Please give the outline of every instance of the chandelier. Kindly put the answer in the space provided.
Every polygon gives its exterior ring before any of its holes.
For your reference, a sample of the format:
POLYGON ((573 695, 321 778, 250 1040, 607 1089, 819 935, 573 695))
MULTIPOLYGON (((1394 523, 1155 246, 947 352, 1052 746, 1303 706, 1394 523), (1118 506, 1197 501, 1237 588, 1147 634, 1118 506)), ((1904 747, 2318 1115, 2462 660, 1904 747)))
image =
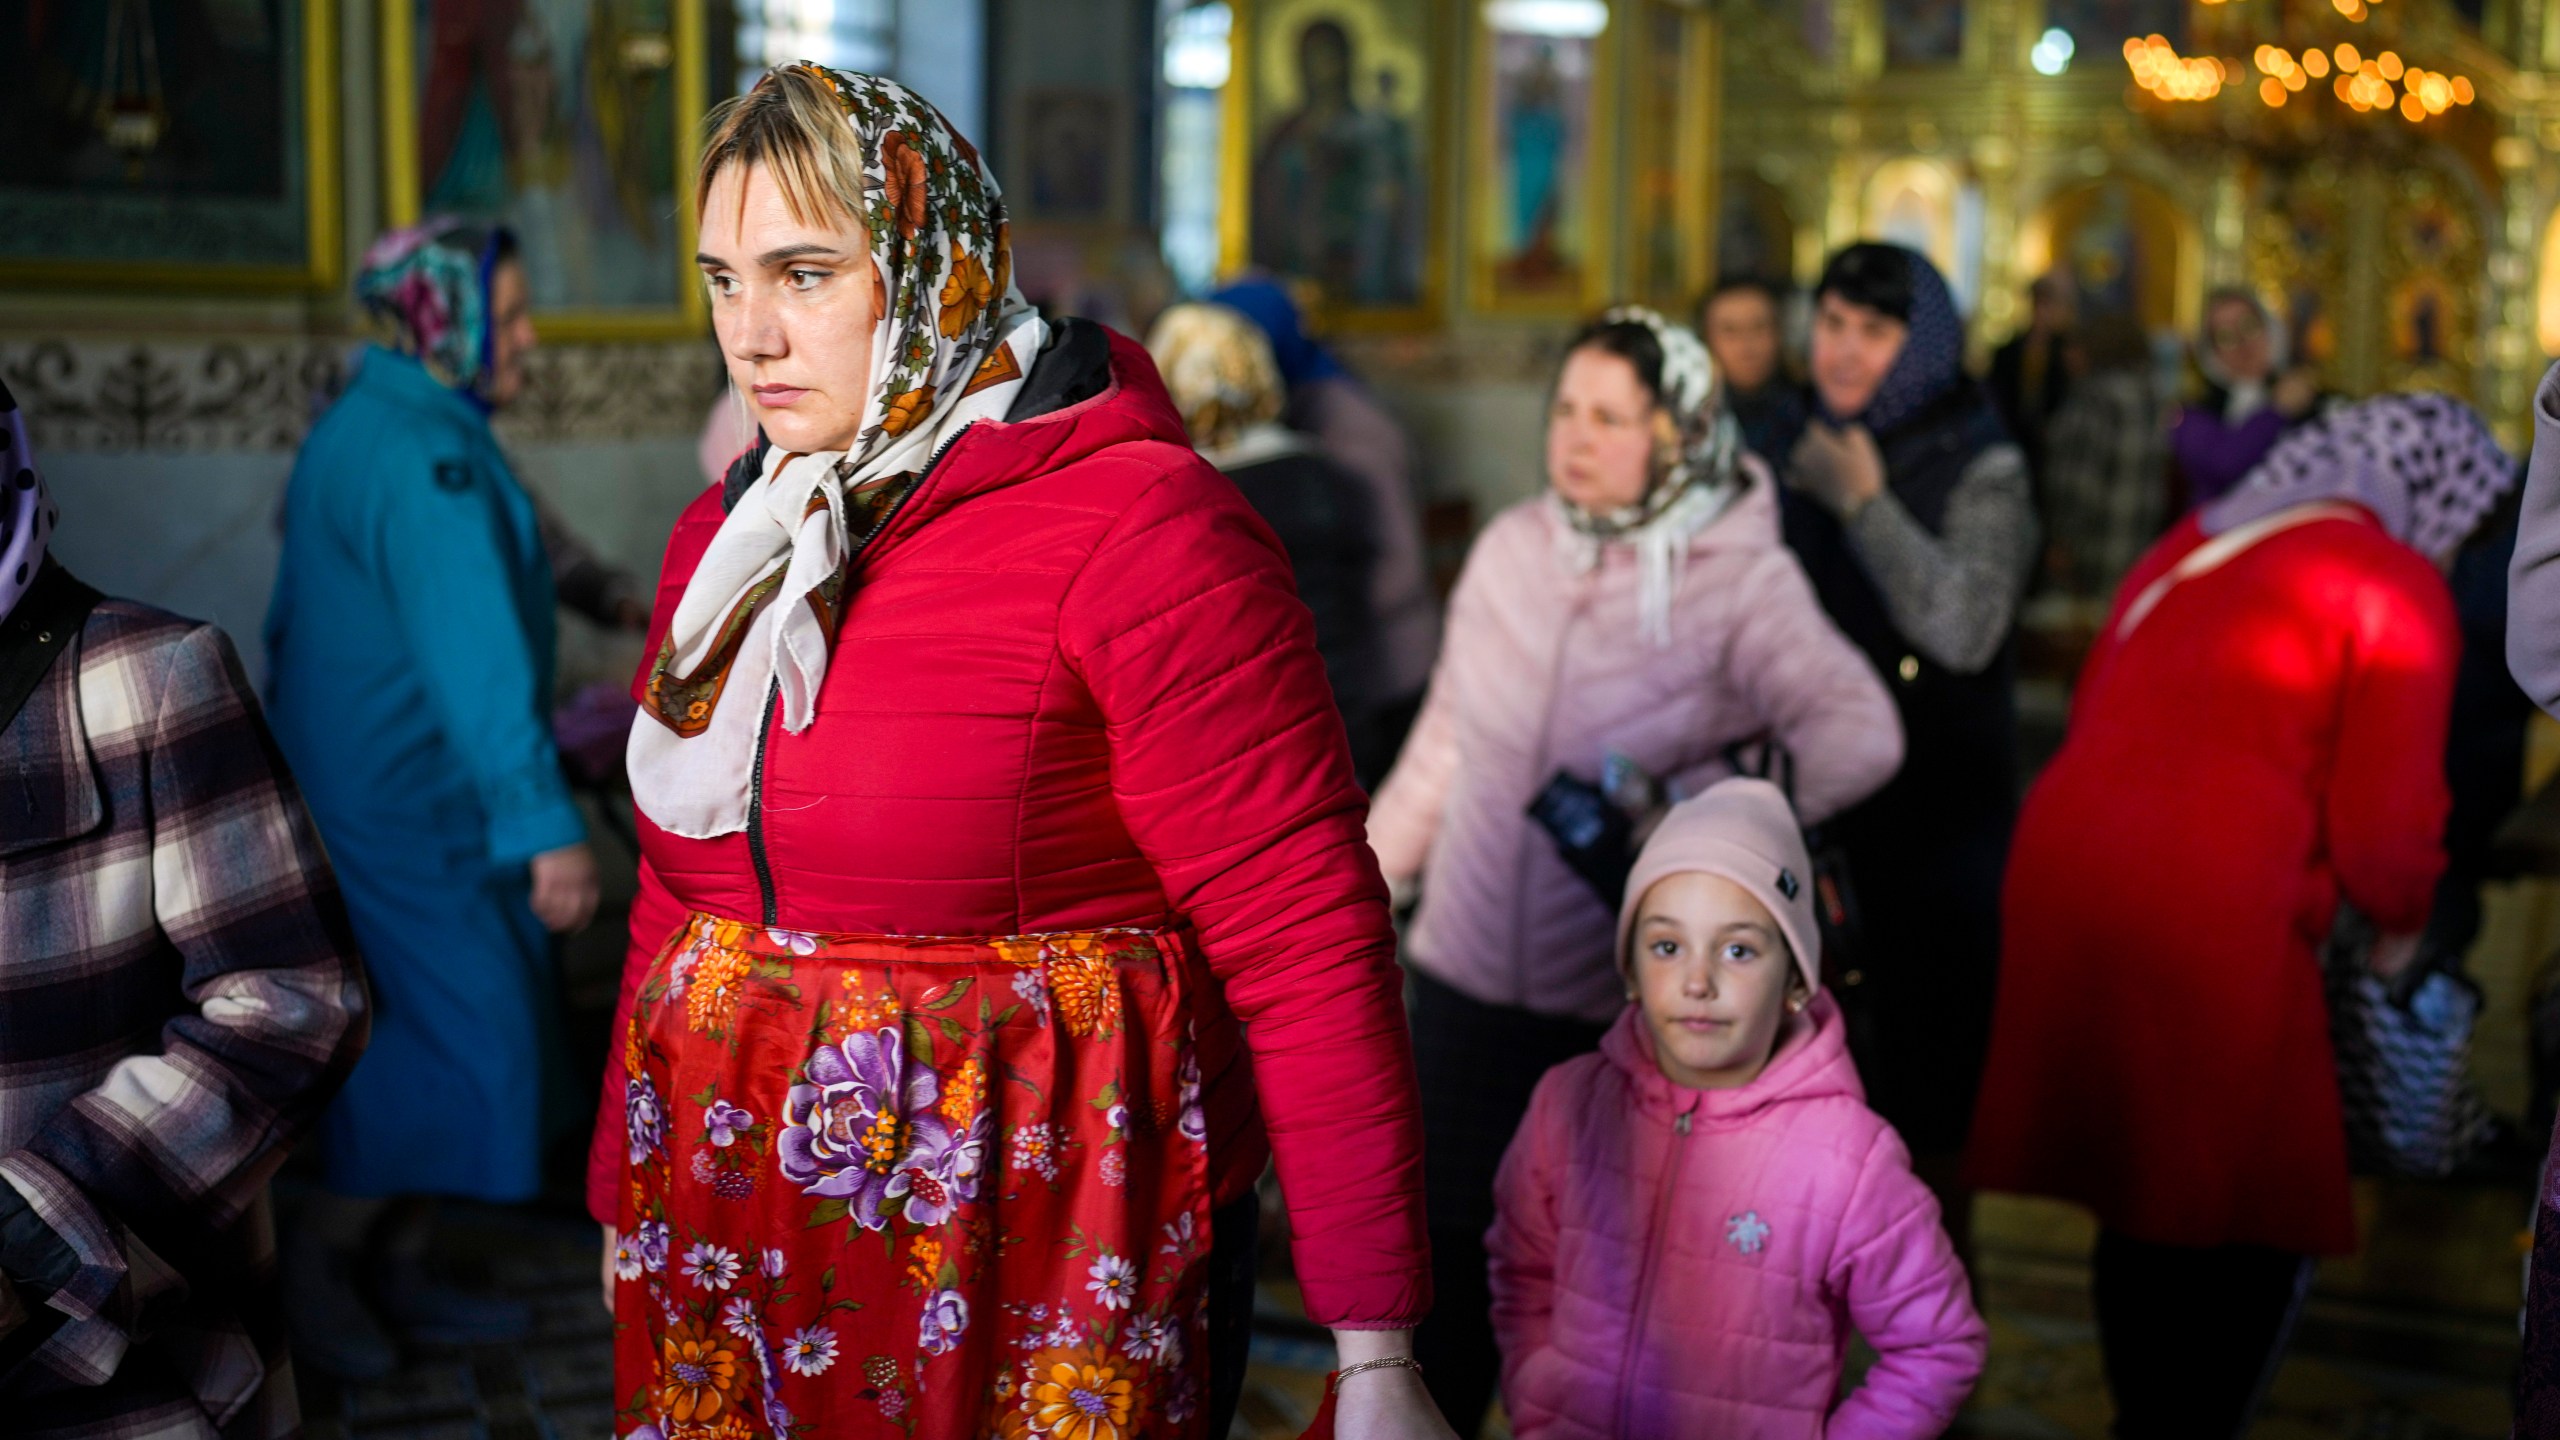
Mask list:
POLYGON ((2123 53, 2143 108, 2178 128, 2220 130, 2226 138, 2275 149, 2323 145, 2396 119, 2401 129, 2416 128, 2476 98, 2472 79, 2422 62, 2426 57, 2403 53, 2408 44, 2391 10, 2408 8, 2381 0, 2201 0, 2193 54, 2184 54, 2159 34, 2125 40, 2123 53))

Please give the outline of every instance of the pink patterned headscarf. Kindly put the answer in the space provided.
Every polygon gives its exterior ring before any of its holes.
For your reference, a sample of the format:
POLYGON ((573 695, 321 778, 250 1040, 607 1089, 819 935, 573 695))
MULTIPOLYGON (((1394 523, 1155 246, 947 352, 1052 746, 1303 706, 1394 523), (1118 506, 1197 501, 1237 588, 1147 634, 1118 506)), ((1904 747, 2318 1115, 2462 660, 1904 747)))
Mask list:
POLYGON ((489 289, 492 268, 514 243, 506 230, 476 225, 451 216, 434 216, 416 225, 384 233, 365 251, 355 283, 356 298, 391 331, 393 347, 418 359, 438 382, 475 397, 492 363, 489 289))
POLYGON ((4 384, 0 384, 0 620, 5 620, 32 587, 43 566, 47 542, 59 518, 37 469, 22 413, 4 384))

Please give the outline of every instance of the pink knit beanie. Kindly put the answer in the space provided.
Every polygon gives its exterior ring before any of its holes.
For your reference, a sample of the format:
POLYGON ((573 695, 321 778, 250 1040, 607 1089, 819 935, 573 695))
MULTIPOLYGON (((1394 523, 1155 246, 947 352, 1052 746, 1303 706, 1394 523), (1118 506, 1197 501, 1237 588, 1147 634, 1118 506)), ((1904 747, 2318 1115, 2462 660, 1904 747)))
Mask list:
POLYGON ((1617 957, 1622 970, 1627 964, 1629 938, 1644 894, 1660 879, 1683 872, 1702 872, 1730 880, 1754 896, 1776 919, 1809 990, 1819 990, 1820 932, 1816 915, 1811 864, 1793 810, 1777 786, 1756 778, 1727 779, 1671 809, 1647 841, 1629 878, 1617 928, 1617 957))

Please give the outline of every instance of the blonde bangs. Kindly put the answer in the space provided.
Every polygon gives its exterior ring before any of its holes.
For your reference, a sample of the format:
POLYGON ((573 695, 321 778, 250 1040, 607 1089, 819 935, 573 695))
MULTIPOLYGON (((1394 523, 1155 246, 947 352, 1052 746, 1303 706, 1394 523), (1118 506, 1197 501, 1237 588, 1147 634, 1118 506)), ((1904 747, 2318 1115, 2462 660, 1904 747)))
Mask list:
POLYGON ((859 138, 825 80, 797 66, 770 71, 749 93, 720 103, 709 114, 710 136, 703 148, 696 176, 696 205, 698 221, 716 175, 733 165, 746 169, 762 165, 782 194, 793 220, 813 228, 846 221, 867 233, 862 201, 864 165, 859 138))

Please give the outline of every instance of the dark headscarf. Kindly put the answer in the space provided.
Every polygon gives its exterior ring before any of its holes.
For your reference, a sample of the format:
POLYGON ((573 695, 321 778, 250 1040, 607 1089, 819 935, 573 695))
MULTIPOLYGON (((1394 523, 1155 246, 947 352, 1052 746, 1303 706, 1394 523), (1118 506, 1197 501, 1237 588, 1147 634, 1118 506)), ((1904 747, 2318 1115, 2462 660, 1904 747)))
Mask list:
POLYGON ((1909 333, 1898 356, 1863 411, 1840 416, 1823 407, 1824 418, 1835 425, 1858 423, 1880 436, 1922 413, 1963 382, 1963 326, 1944 278, 1926 257, 1906 247, 1878 242, 1858 242, 1835 254, 1827 265, 1815 296, 1835 291, 1854 303, 1872 306, 1906 324, 1909 333), (1898 278, 1889 272, 1898 264, 1904 272, 1898 278))
POLYGON ((440 216, 380 236, 364 255, 355 286, 356 296, 366 309, 389 328, 393 348, 418 360, 438 382, 486 404, 480 392, 493 364, 493 321, 490 296, 491 276, 499 260, 514 252, 514 236, 503 228, 474 225, 451 216, 440 216))
POLYGON ((2233 491, 2202 509, 2198 522, 2206 535, 2220 534, 2294 506, 2325 500, 2346 501, 2369 509, 2392 537, 2432 558, 2458 546, 2517 480, 2516 468, 2477 413, 2462 402, 2435 393, 2385 395, 2335 410, 2286 434, 2233 491))
POLYGON ((1283 382, 1293 389, 1310 382, 1337 377, 1347 373, 1329 351, 1306 334, 1299 309, 1281 282, 1266 276, 1252 274, 1210 293, 1208 300, 1242 312, 1260 328, 1270 342, 1283 382))
POLYGON ((22 413, 5 385, 0 385, 0 619, 5 619, 29 591, 44 566, 47 544, 58 517, 38 470, 22 413))

